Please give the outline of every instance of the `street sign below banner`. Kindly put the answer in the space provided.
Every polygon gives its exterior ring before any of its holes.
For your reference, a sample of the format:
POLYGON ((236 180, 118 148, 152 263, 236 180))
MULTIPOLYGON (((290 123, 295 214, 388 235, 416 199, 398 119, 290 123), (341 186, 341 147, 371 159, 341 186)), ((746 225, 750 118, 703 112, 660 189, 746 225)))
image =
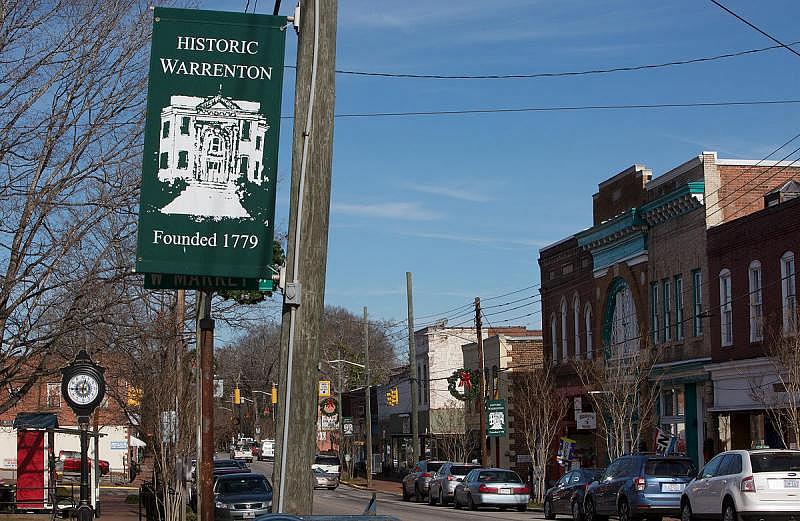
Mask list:
POLYGON ((492 437, 502 437, 506 435, 507 431, 506 427, 507 423, 506 414, 506 401, 501 399, 502 400, 488 400, 486 405, 487 419, 487 436, 492 437))
POLYGON ((260 280, 271 280, 280 114, 285 51, 286 17, 268 15, 155 7, 154 12, 144 144, 136 265, 137 273, 161 274, 159 279, 149 278, 148 285, 166 289, 228 289, 262 290, 260 280), (186 275, 194 277, 178 278, 169 275, 186 275))

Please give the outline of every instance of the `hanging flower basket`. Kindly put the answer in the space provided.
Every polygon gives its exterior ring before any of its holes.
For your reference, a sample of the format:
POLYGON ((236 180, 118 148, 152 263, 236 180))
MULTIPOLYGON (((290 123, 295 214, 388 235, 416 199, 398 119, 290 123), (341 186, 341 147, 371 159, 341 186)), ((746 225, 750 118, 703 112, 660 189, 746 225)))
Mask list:
POLYGON ((321 401, 319 405, 320 411, 323 416, 329 417, 334 416, 338 414, 338 403, 332 396, 321 401))
POLYGON ((477 370, 466 369, 462 368, 455 371, 451 376, 447 378, 449 392, 455 398, 462 401, 467 401, 475 399, 478 395, 480 383, 480 372, 477 370))

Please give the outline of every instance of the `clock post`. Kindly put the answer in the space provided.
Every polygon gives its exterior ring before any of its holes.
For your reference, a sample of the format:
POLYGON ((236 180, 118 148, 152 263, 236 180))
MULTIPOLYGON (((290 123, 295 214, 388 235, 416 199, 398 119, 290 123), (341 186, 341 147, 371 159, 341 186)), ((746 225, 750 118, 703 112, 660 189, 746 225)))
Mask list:
POLYGON ((93 362, 85 350, 81 350, 72 362, 61 370, 62 374, 61 392, 64 399, 73 410, 77 417, 80 431, 80 447, 81 453, 80 476, 80 501, 76 512, 78 521, 91 521, 94 517, 94 510, 89 501, 89 475, 88 452, 89 438, 88 431, 90 417, 103 400, 106 390, 104 375, 104 368, 93 362))

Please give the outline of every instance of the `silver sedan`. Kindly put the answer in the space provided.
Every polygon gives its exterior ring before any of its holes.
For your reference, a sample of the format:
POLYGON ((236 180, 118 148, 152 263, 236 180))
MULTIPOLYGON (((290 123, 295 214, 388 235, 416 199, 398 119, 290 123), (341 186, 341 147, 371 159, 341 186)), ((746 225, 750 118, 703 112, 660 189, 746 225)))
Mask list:
POLYGON ((454 494, 454 504, 457 509, 465 506, 474 511, 479 507, 486 506, 497 507, 501 509, 514 508, 521 512, 526 511, 530 498, 530 491, 517 474, 510 470, 495 468, 482 468, 471 470, 456 488, 454 494))

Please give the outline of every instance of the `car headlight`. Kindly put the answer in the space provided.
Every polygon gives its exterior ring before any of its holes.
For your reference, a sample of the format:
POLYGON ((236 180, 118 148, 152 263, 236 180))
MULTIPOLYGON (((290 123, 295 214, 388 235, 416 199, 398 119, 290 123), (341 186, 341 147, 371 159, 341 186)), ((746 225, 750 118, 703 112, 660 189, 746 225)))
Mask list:
POLYGON ((225 503, 221 502, 216 502, 215 505, 216 508, 223 509, 229 509, 229 505, 225 503))

